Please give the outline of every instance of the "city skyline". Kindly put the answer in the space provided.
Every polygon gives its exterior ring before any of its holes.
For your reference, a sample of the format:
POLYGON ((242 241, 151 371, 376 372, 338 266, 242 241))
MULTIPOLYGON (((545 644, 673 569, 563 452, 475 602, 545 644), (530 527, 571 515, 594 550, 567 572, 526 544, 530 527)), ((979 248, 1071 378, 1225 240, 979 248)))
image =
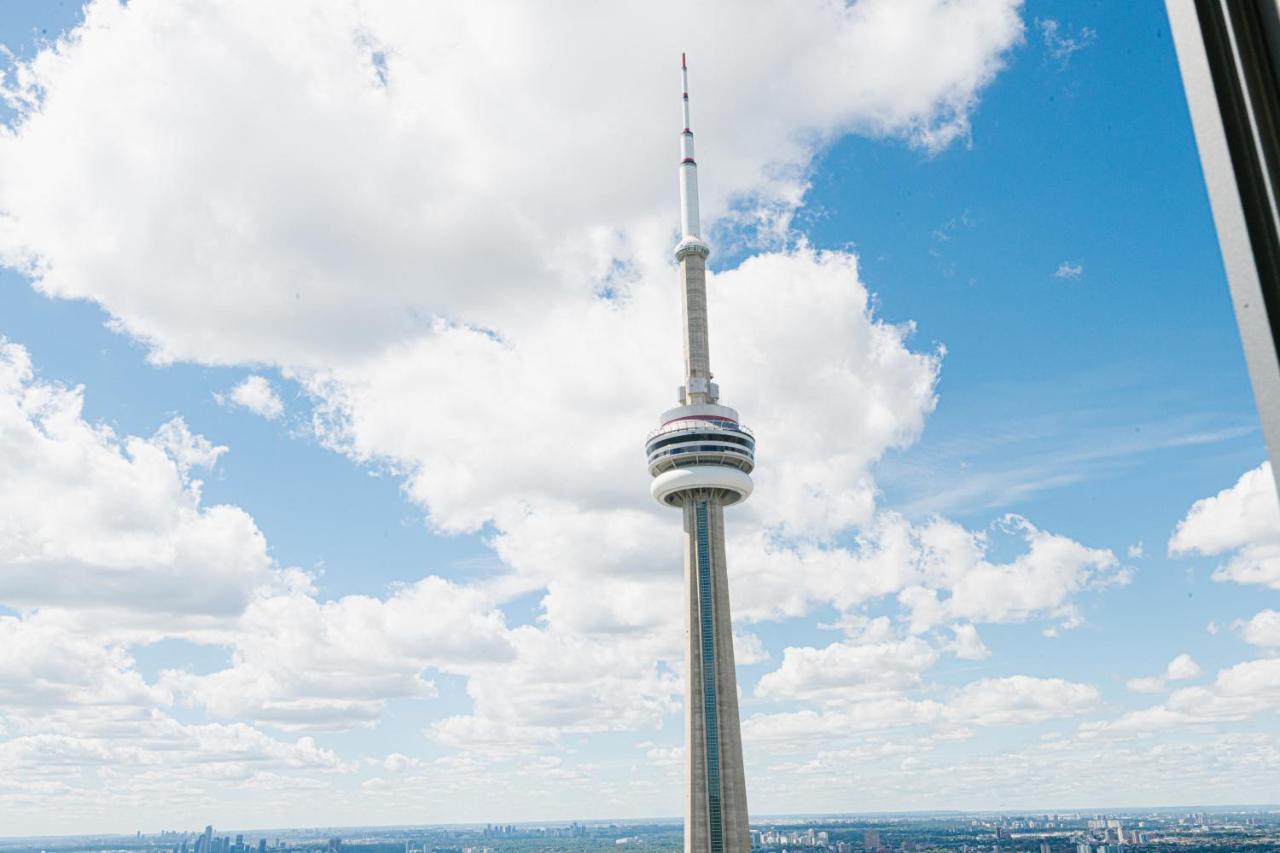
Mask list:
MULTIPOLYGON (((751 821, 750 848, 767 851, 801 848, 824 852, 957 850, 968 853, 1007 847, 1050 853, 1124 853, 1127 849, 1176 844, 1193 849, 1264 845, 1280 839, 1280 814, 1273 809, 1231 807, 1215 809, 1076 810, 1012 813, 970 812, 852 815, 769 816, 751 821)), ((7 853, 125 851, 183 853, 246 853, 265 850, 326 853, 495 853, 499 851, 590 850, 613 850, 622 845, 668 850, 679 848, 684 823, 654 818, 646 821, 625 821, 380 827, 347 826, 245 830, 205 827, 204 831, 165 830, 149 833, 34 839, 0 839, 0 851, 7 853)))
POLYGON ((89 5, 13 2, 0 15, 5 116, 0 158, 0 835, 243 825, 346 825, 642 818, 682 811, 687 643, 677 513, 653 500, 641 444, 687 368, 676 351, 679 220, 673 203, 674 58, 684 50, 694 65, 707 312, 715 317, 715 370, 749 428, 755 493, 728 509, 723 553, 733 610, 731 641, 746 785, 754 814, 1262 803, 1280 786, 1280 524, 1169 33, 1160 5, 975 0, 539 9, 397 2, 100 0, 89 5))

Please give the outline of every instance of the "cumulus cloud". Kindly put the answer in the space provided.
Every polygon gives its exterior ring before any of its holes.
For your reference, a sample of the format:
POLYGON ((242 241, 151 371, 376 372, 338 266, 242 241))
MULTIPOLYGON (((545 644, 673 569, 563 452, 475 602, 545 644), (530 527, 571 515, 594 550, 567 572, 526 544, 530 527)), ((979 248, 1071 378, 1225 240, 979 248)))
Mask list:
POLYGON ((554 14, 481 2, 422 6, 381 1, 359 3, 122 4, 101 0, 88 5, 83 26, 16 68, 7 96, 21 110, 15 131, 0 138, 0 257, 53 297, 94 299, 159 359, 322 366, 428 330, 434 315, 501 330, 581 289, 594 292, 611 256, 649 231, 665 243, 670 220, 677 107, 675 56, 687 49, 697 70, 696 127, 714 154, 716 180, 706 182, 704 210, 714 220, 732 209, 751 219, 795 209, 811 162, 823 142, 849 130, 904 139, 932 151, 968 135, 970 112, 1024 32, 1016 0, 812 3, 784 10, 769 4, 608 8, 581 3, 554 14), (677 15, 688 24, 678 33, 667 24, 677 15))
POLYGON ((982 660, 991 656, 990 650, 982 641, 975 626, 971 624, 962 624, 952 626, 954 637, 952 641, 943 648, 954 654, 959 658, 966 660, 982 660))
POLYGON ((962 733, 966 726, 1002 726, 1045 721, 1079 716, 1094 710, 1101 704, 1096 687, 1060 679, 1014 675, 971 682, 955 690, 943 701, 932 699, 913 699, 905 695, 872 697, 819 711, 806 710, 754 715, 743 721, 743 738, 761 744, 799 743, 818 741, 836 742, 855 732, 924 726, 939 727, 941 732, 962 733))
POLYGON ((39 714, 52 707, 143 706, 167 702, 165 692, 147 683, 136 670, 132 658, 120 646, 109 646, 54 624, 5 616, 0 618, 0 707, 26 714, 39 714))
POLYGON ((1280 612, 1269 609, 1263 609, 1248 620, 1239 620, 1232 625, 1238 630, 1245 641, 1253 645, 1268 647, 1275 647, 1280 646, 1280 612))
MULTIPOLYGON (((1062 613, 1070 594, 1084 588, 1087 584, 1104 580, 1118 561, 1109 550, 1089 548, 1066 537, 1037 529, 1024 518, 1009 515, 1002 524, 1008 532, 1023 537, 1027 551, 1007 564, 993 564, 983 560, 967 565, 963 563, 939 566, 950 585, 951 597, 944 602, 947 613, 976 622, 1002 622, 1021 621, 1038 612, 1062 613)), ((922 617, 927 623, 931 614, 926 613, 922 617)))
POLYGON ((270 564, 265 539, 250 516, 237 506, 202 506, 200 483, 190 472, 212 466, 225 449, 191 433, 180 417, 165 424, 151 437, 118 436, 108 427, 83 418, 83 390, 37 379, 25 348, 0 339, 0 602, 17 607, 65 606, 104 607, 151 614, 235 615, 247 604, 253 588, 265 581, 270 564))
MULTIPOLYGON (((596 512, 610 508, 649 509, 644 466, 635 463, 644 428, 672 399, 679 377, 678 308, 669 267, 664 265, 633 281, 626 301, 590 299, 561 306, 546 322, 501 337, 458 325, 439 326, 435 334, 352 367, 315 376, 309 387, 320 401, 322 435, 357 459, 387 459, 407 470, 410 494, 425 506, 441 530, 470 530, 493 518, 505 529, 515 529, 538 501, 572 500, 596 512), (420 413, 411 430, 405 429, 405 412, 420 413), (564 441, 573 440, 574 459, 564 459, 564 441), (495 434, 519 439, 494 442, 495 434)), ((876 319, 854 255, 801 248, 765 254, 711 278, 709 299, 716 326, 734 345, 712 349, 727 401, 741 408, 760 445, 760 499, 743 508, 762 523, 820 537, 869 518, 874 506, 874 487, 865 469, 889 448, 904 445, 917 436, 935 402, 933 390, 940 364, 936 354, 912 352, 906 342, 912 329, 876 319), (791 369, 793 363, 814 365, 810 372, 791 369)))
POLYGON ((249 605, 229 639, 234 648, 231 667, 205 675, 166 671, 159 682, 186 701, 203 707, 217 716, 268 723, 283 729, 339 730, 376 723, 387 701, 396 698, 428 698, 436 695, 435 685, 421 674, 429 667, 458 672, 478 662, 508 659, 514 655, 503 618, 485 594, 434 576, 398 589, 386 599, 350 595, 330 602, 318 602, 313 589, 301 583, 285 594, 263 594, 249 605))
POLYGON ((733 631, 734 656, 735 662, 739 666, 766 662, 771 659, 771 655, 759 636, 749 632, 733 631))
POLYGON ((1018 675, 981 679, 944 692, 925 678, 945 651, 974 660, 990 656, 972 624, 953 626, 953 639, 947 643, 941 636, 933 643, 895 628, 887 617, 865 620, 845 620, 846 639, 821 647, 786 648, 780 665, 760 679, 754 692, 758 699, 799 703, 815 707, 754 715, 744 722, 744 734, 772 749, 787 749, 809 742, 837 743, 855 732, 885 732, 906 727, 919 727, 932 732, 927 738, 966 737, 970 726, 988 727, 1038 722, 1084 714, 1096 710, 1101 701, 1096 687, 1058 679, 1018 675))
POLYGON ((1168 545, 1169 555, 1201 554, 1211 556, 1230 554, 1230 558, 1213 572, 1213 580, 1261 585, 1280 590, 1280 502, 1268 461, 1242 475, 1237 483, 1213 496, 1196 501, 1178 524, 1168 545))
POLYGON ((258 375, 251 375, 238 384, 227 394, 214 394, 216 401, 221 405, 237 405, 270 420, 278 418, 284 411, 284 405, 268 379, 258 375))
POLYGON ((1063 536, 1042 531, 1020 516, 1010 515, 999 520, 989 531, 972 531, 952 521, 936 517, 916 525, 893 511, 880 511, 859 532, 852 547, 834 547, 805 540, 781 541, 762 530, 730 543, 730 560, 734 568, 735 612, 753 620, 803 615, 820 602, 845 610, 877 598, 895 595, 916 634, 950 622, 1014 623, 1036 618, 1060 618, 1074 625, 1073 594, 1129 580, 1111 551, 1090 548, 1063 536), (998 542, 1019 545, 1022 552, 1006 562, 992 562, 987 555, 998 542))
POLYGON ((640 637, 587 635, 554 629, 542 631, 525 625, 511 632, 517 655, 510 662, 471 668, 466 689, 475 706, 471 714, 452 716, 431 725, 430 735, 444 745, 507 751, 525 744, 554 742, 563 734, 659 728, 664 716, 678 710, 683 681, 660 660, 676 658, 678 639, 655 634, 640 637))
POLYGON ((1164 689, 1166 682, 1165 678, 1158 676, 1133 678, 1126 682, 1126 687, 1131 691, 1139 693, 1156 693, 1160 692, 1164 689))
POLYGON ((1162 704, 1127 713, 1115 719, 1082 724, 1081 731, 1090 737, 1099 738, 1148 737, 1160 731, 1188 726, 1244 721, 1259 714, 1270 713, 1280 708, 1280 657, 1242 662, 1220 670, 1211 684, 1181 688, 1172 692, 1162 704))
POLYGON ((1025 676, 984 679, 967 685, 949 706, 949 716, 964 722, 983 726, 1037 722, 1078 715, 1094 709, 1101 703, 1096 687, 1054 678, 1037 678, 1025 676))
POLYGON ((760 678, 755 689, 756 695, 765 698, 781 698, 824 703, 835 703, 870 698, 886 692, 895 693, 919 686, 922 674, 933 667, 939 655, 937 650, 917 636, 900 640, 858 641, 835 642, 821 649, 810 647, 786 647, 780 667, 760 678))
POLYGON ((894 810, 895 804, 909 800, 927 809, 965 808, 981 811, 997 800, 1011 809, 1042 810, 1044 800, 1061 801, 1077 796, 1090 802, 1123 802, 1135 796, 1152 805, 1175 800, 1180 791, 1210 792, 1220 802, 1247 801, 1259 791, 1269 791, 1274 779, 1274 762, 1280 759, 1280 742, 1273 733, 1220 733, 1192 728, 1178 731, 1176 737, 1108 740, 1068 735, 1033 740, 996 749, 980 749, 980 743, 911 737, 864 736, 848 748, 817 750, 814 758, 775 762, 757 771, 760 786, 781 792, 780 807, 798 812, 808 809, 837 812, 855 796, 870 809, 894 810), (1114 769, 1105 775, 1095 771, 1101 764, 1114 769))
POLYGON ((1202 673, 1202 669, 1189 654, 1181 653, 1171 660, 1166 667, 1165 672, 1155 676, 1135 678, 1126 682, 1126 687, 1133 692, 1144 693, 1157 693, 1162 691, 1166 686, 1168 682, 1198 678, 1202 673))
POLYGON ((343 762, 333 751, 319 747, 312 738, 303 737, 291 743, 274 739, 245 724, 216 724, 186 725, 165 716, 153 716, 139 723, 128 739, 104 737, 105 732, 89 737, 67 734, 22 736, 0 743, 0 767, 19 772, 56 765, 146 766, 162 758, 173 764, 229 765, 236 775, 244 775, 242 764, 248 763, 294 769, 335 770, 343 768, 343 762))
POLYGON ((1171 681, 1195 679, 1200 676, 1202 672, 1201 668, 1189 654, 1183 653, 1171 660, 1166 669, 1166 677, 1171 681))

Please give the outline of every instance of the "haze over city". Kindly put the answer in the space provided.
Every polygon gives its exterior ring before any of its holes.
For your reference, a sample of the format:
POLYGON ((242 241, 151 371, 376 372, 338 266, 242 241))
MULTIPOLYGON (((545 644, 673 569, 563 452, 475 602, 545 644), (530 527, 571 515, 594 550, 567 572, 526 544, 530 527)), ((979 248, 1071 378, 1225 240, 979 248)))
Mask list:
POLYGON ((1085 847, 1276 844, 1280 757, 1280 514, 1163 5, 966 0, 608 5, 416 4, 390 0, 96 0, 87 4, 22 1, 0 8, 4 104, 0 170, 0 833, 0 851, 122 849, 160 853, 679 848, 688 694, 725 770, 696 783, 755 848, 1085 847), (658 454, 683 410, 729 473, 672 481, 658 454), (691 349, 689 256, 704 262, 715 386, 691 349), (726 566, 733 627, 698 589, 726 566), (732 804, 737 717, 750 824, 732 804), (698 161, 680 109, 685 54, 698 161), (710 553, 705 582, 681 573, 710 553), (704 668, 687 688, 686 651, 704 668), (17 836, 90 836, 57 844, 17 836))

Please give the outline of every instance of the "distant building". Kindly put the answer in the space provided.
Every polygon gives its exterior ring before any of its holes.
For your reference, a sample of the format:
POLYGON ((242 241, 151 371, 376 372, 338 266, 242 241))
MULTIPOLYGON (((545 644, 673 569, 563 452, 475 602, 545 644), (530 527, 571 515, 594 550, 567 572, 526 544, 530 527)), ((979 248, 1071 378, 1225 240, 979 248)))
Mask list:
POLYGON ((875 830, 868 830, 864 832, 864 849, 872 850, 879 849, 881 845, 881 841, 879 832, 875 830))

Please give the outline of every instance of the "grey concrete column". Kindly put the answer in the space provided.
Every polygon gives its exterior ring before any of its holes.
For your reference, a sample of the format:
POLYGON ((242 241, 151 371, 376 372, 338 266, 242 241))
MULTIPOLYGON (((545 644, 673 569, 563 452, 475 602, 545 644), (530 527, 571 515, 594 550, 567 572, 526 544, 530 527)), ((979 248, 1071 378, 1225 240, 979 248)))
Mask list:
POLYGON ((724 535, 723 508, 719 492, 698 491, 687 494, 683 508, 685 541, 686 653, 685 850, 689 853, 745 853, 750 850, 746 793, 740 730, 724 535))
POLYGON ((682 314, 684 333, 684 351, 690 404, 700 404, 708 402, 706 391, 712 375, 709 362, 709 339, 706 288, 706 258, 696 253, 689 253, 680 260, 680 275, 682 298, 682 314), (701 388, 695 390, 695 380, 703 380, 701 388))

